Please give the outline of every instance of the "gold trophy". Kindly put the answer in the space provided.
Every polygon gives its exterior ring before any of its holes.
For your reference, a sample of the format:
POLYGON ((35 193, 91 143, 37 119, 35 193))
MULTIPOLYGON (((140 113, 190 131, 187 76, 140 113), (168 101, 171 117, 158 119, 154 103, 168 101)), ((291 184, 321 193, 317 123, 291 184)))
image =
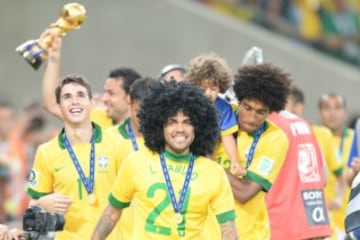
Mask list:
MULTIPOLYGON (((77 3, 70 3, 63 6, 60 18, 54 23, 50 24, 50 29, 54 31, 58 36, 65 36, 66 32, 72 30, 79 29, 83 23, 86 17, 86 12, 85 8, 81 5, 77 3)), ((36 70, 39 68, 43 61, 47 59, 48 55, 47 51, 51 46, 52 42, 52 38, 49 34, 36 40, 30 40, 24 43, 16 48, 16 52, 20 53, 25 60, 36 70)))

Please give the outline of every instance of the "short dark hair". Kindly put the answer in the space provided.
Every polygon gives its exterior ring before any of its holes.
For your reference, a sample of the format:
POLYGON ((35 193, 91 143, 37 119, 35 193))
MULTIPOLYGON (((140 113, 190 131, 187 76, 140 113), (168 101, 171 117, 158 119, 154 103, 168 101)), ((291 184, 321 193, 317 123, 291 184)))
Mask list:
POLYGON ((127 95, 128 94, 129 94, 130 87, 134 82, 136 80, 142 77, 141 76, 136 70, 126 67, 122 67, 118 68, 111 70, 107 78, 120 79, 122 80, 122 86, 127 95))
POLYGON ((235 77, 234 82, 234 91, 239 102, 241 102, 244 98, 255 99, 262 102, 264 104, 269 107, 270 112, 283 110, 287 102, 287 98, 290 90, 290 84, 291 82, 290 75, 286 73, 280 68, 270 63, 263 63, 261 64, 251 64, 240 67, 235 77))
POLYGON ((342 103, 342 107, 346 109, 347 107, 346 101, 344 96, 343 95, 332 92, 328 92, 330 93, 326 93, 322 94, 320 98, 319 99, 318 103, 318 107, 320 110, 323 106, 325 99, 326 98, 340 98, 340 99, 342 103))
POLYGON ((90 99, 92 99, 92 92, 91 87, 88 81, 83 76, 76 74, 69 74, 63 78, 57 87, 55 91, 56 101, 59 105, 60 101, 60 96, 62 88, 66 85, 69 84, 73 83, 78 84, 84 87, 85 87, 86 90, 90 99))
POLYGON ((305 102, 305 98, 304 94, 302 90, 296 86, 292 85, 294 86, 291 86, 290 90, 290 94, 293 98, 295 103, 300 103, 304 104, 305 102))
POLYGON ((214 106, 208 98, 198 89, 187 83, 183 82, 177 83, 172 81, 166 84, 160 84, 155 87, 149 96, 144 99, 138 114, 140 122, 140 129, 143 134, 146 146, 153 151, 160 152, 165 149, 165 140, 163 131, 164 125, 168 119, 180 111, 189 117, 194 128, 195 134, 194 142, 190 146, 190 151, 196 155, 206 155, 212 153, 215 145, 218 142, 219 136, 218 115, 214 106))
POLYGON ((149 77, 143 77, 145 78, 140 78, 134 81, 134 82, 130 87, 129 95, 131 100, 134 101, 138 100, 142 102, 142 100, 148 96, 151 92, 151 91, 156 85, 161 84, 159 81, 149 77))

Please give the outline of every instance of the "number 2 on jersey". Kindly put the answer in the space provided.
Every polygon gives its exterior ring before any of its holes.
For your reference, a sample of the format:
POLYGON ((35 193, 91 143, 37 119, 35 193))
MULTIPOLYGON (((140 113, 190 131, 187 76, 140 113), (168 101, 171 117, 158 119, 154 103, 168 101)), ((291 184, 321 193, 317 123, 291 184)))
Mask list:
MULTIPOLYGON (((146 220, 145 230, 153 233, 165 235, 171 235, 171 228, 167 227, 159 226, 155 225, 155 221, 157 217, 158 218, 162 211, 164 211, 169 205, 172 209, 171 201, 170 198, 168 194, 167 187, 165 183, 156 183, 152 185, 151 185, 148 190, 147 195, 148 198, 152 198, 155 196, 155 192, 159 191, 163 191, 165 194, 165 198, 151 211, 146 220)), ((182 214, 184 218, 184 221, 180 224, 179 224, 177 229, 178 231, 178 235, 180 236, 184 236, 185 234, 185 225, 186 221, 185 216, 188 206, 191 189, 189 188, 187 193, 182 211, 182 214)))

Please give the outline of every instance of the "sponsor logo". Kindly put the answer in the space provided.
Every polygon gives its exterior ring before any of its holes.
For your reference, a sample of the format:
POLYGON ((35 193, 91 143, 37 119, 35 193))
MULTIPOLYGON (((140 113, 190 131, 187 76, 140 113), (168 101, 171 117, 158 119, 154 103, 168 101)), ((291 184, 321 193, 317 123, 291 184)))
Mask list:
POLYGON ((302 191, 302 198, 307 218, 307 221, 310 226, 319 225, 323 225, 328 224, 328 220, 327 211, 324 202, 324 198, 322 190, 316 189, 312 189, 314 190, 306 190, 302 191))

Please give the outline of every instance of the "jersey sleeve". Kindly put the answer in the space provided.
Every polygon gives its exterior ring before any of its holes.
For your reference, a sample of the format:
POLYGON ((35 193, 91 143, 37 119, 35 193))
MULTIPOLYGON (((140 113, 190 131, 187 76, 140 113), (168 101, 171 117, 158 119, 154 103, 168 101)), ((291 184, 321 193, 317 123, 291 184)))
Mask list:
POLYGON ((357 139, 357 133, 358 135, 357 131, 354 131, 354 134, 351 147, 348 160, 347 165, 349 167, 351 167, 352 162, 355 157, 359 157, 359 155, 357 147, 358 146, 357 139))
POLYGON ((238 124, 237 124, 235 115, 230 105, 228 104, 224 105, 222 105, 220 121, 220 126, 221 134, 222 136, 229 135, 233 134, 237 132, 239 128, 238 129, 238 124))
POLYGON ((259 146, 255 148, 255 153, 252 162, 247 170, 246 178, 260 185, 264 191, 268 191, 275 180, 284 162, 287 152, 289 146, 289 142, 287 137, 283 131, 279 129, 279 130, 271 132, 269 135, 267 135, 261 140, 262 135, 258 144, 259 146))
POLYGON ((52 173, 47 165, 46 156, 46 155, 41 146, 40 146, 36 152, 35 157, 34 164, 29 176, 27 192, 33 199, 37 199, 43 196, 53 192, 53 178, 52 173))
POLYGON ((117 175, 116 179, 114 183, 108 199, 110 204, 115 208, 119 209, 121 208, 125 208, 129 206, 134 194, 135 188, 134 176, 137 174, 133 171, 136 169, 133 163, 137 162, 132 159, 131 154, 124 160, 117 175))
POLYGON ((333 142, 332 139, 330 130, 324 127, 318 126, 313 126, 313 129, 320 148, 323 153, 326 163, 326 164, 330 171, 332 173, 336 176, 338 176, 342 174, 343 168, 341 162, 342 161, 338 161, 335 151, 334 152, 335 147, 333 142))
POLYGON ((216 216, 218 223, 220 224, 224 223, 228 221, 234 220, 236 216, 234 208, 235 208, 234 204, 235 200, 234 200, 232 192, 229 181, 226 175, 224 170, 222 168, 220 169, 221 179, 222 180, 217 183, 217 187, 213 197, 210 203, 210 208, 214 213, 216 216))

